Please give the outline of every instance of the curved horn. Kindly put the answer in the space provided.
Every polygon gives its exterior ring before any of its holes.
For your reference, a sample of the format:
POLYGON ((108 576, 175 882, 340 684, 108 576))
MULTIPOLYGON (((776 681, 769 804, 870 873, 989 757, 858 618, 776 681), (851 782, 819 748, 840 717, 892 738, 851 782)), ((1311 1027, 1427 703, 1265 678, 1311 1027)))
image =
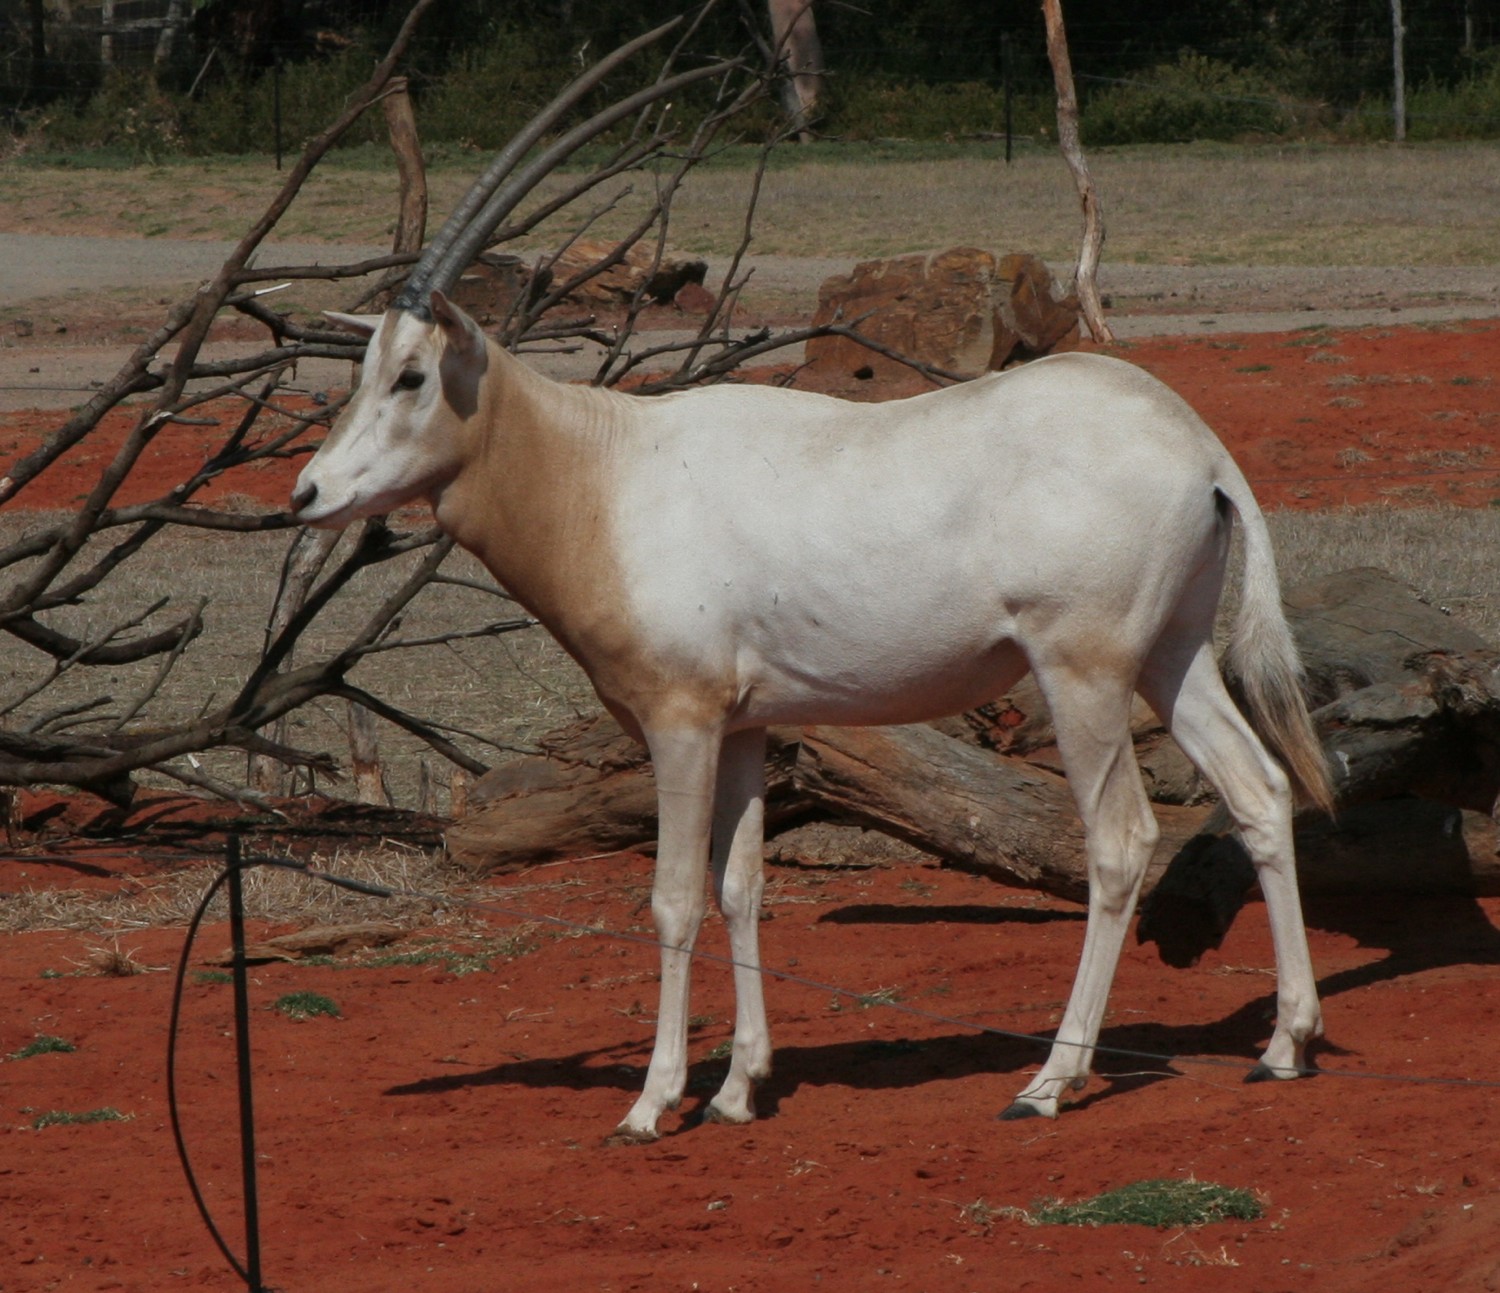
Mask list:
POLYGON ((715 64, 662 81, 606 109, 568 132, 500 190, 523 156, 569 111, 619 65, 678 26, 683 20, 681 15, 619 47, 572 81, 501 150, 451 213, 426 248, 391 307, 425 315, 432 289, 447 290, 481 249, 500 221, 550 170, 579 147, 629 115, 690 83, 727 70, 733 63, 715 64))

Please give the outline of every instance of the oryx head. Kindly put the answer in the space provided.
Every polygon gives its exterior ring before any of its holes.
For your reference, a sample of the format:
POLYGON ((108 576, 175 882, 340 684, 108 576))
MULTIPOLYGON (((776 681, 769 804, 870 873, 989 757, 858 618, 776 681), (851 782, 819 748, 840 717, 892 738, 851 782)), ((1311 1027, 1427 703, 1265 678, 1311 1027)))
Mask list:
POLYGON ((304 524, 336 527, 440 490, 462 462, 463 437, 489 354, 476 325, 444 295, 488 242, 503 220, 559 163, 588 141, 698 82, 721 76, 741 65, 739 60, 714 60, 673 76, 664 72, 642 90, 619 99, 570 128, 555 134, 571 112, 617 67, 682 24, 680 16, 623 45, 577 76, 502 149, 455 208, 423 253, 389 311, 380 319, 334 316, 369 337, 362 380, 349 405, 298 480, 292 499, 293 514, 304 524))
POLYGON ((434 496, 459 473, 473 429, 470 425, 489 364, 486 341, 474 321, 434 288, 424 309, 394 307, 383 316, 331 315, 336 323, 369 337, 359 385, 322 446, 301 472, 291 498, 293 513, 302 524, 339 528, 363 517, 384 513, 415 499, 434 496))

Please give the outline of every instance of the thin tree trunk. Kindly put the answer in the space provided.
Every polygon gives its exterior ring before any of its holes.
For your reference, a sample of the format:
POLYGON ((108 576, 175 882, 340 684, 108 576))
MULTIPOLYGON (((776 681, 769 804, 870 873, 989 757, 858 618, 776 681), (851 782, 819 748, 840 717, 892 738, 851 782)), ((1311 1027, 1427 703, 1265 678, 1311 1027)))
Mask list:
MULTIPOLYGON (((399 212, 392 250, 397 253, 419 252, 423 246, 428 208, 428 190, 418 130, 409 95, 407 78, 394 78, 382 105, 399 177, 399 212)), ((388 304, 394 288, 386 288, 374 298, 374 308, 382 311, 388 304)), ((391 278, 393 285, 402 271, 393 271, 391 278)))
POLYGON ((1405 142, 1407 122, 1405 97, 1404 44, 1405 33, 1401 0, 1391 0, 1393 39, 1393 74, 1394 78, 1393 95, 1394 141, 1405 142))
POLYGON ((1096 342, 1111 342, 1115 338, 1104 319, 1102 304, 1097 286, 1097 271, 1105 235, 1102 207, 1084 158, 1078 126, 1078 107, 1062 14, 1060 0, 1043 0, 1049 58, 1052 66, 1056 90, 1058 135, 1060 147, 1074 177, 1083 210, 1084 232, 1075 274, 1075 289, 1085 323, 1096 342))
POLYGON ((351 701, 348 705, 349 736, 355 799, 359 802, 390 807, 391 802, 380 757, 375 717, 366 707, 351 701))
POLYGON ((182 21, 183 0, 169 0, 167 11, 155 47, 153 57, 153 67, 160 69, 167 65, 170 60, 176 36, 182 21))
POLYGON ((787 72, 784 98, 801 139, 808 138, 817 107, 824 70, 821 46, 813 13, 813 0, 767 0, 778 62, 787 72))

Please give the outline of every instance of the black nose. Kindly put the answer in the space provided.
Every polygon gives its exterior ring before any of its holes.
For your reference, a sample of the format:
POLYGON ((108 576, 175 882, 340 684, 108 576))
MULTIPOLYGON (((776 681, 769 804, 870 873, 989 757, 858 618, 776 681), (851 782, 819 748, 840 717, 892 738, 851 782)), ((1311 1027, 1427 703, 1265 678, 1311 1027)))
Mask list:
POLYGON ((293 493, 290 500, 293 512, 299 512, 303 510, 313 502, 318 492, 316 484, 308 483, 297 488, 293 493))

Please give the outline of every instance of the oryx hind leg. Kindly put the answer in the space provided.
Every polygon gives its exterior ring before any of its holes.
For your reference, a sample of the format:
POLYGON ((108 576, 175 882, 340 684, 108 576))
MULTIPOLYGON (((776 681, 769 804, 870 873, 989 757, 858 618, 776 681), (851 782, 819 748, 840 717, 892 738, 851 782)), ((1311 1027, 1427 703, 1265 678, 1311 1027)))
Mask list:
POLYGON ((1148 663, 1139 691, 1160 716, 1186 755, 1217 788, 1241 841, 1254 864, 1266 904, 1277 965, 1277 1021, 1271 1042, 1249 1080, 1293 1077, 1305 1071, 1307 1043, 1322 1034, 1321 1015, 1297 886, 1292 825, 1292 798, 1287 775, 1258 738, 1228 693, 1207 640, 1189 652, 1161 649, 1148 663))
POLYGON ((1055 1118, 1062 1093, 1082 1086, 1087 1078, 1124 939, 1158 835, 1158 827, 1143 788, 1130 737, 1131 678, 1108 674, 1088 675, 1074 669, 1046 670, 1037 666, 1036 675, 1051 710, 1058 744, 1085 829, 1089 884, 1088 920, 1083 949, 1072 991, 1050 1053, 1041 1070, 1000 1116, 1005 1120, 1041 1115, 1055 1118))
POLYGON ((735 983, 736 1015, 730 1067, 724 1082, 706 1110, 707 1120, 743 1124, 754 1119, 754 1091, 771 1070, 771 1044, 765 1009, 758 936, 763 889, 763 851, 766 730, 759 728, 733 733, 725 739, 720 758, 713 827, 712 867, 715 893, 727 927, 735 983))

